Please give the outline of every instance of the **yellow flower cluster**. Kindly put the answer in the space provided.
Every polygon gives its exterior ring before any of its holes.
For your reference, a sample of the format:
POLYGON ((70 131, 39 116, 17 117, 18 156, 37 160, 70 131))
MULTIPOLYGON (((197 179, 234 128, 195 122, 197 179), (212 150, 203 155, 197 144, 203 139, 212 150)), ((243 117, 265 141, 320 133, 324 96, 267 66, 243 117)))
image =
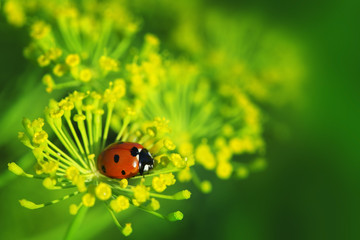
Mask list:
MULTIPOLYGON (((36 0, 32 1, 6 0, 4 6, 4 12, 8 22, 16 26, 24 26, 28 15, 30 19, 35 12, 42 18, 31 23, 29 32, 32 39, 31 43, 27 46, 24 52, 28 58, 37 60, 38 65, 48 70, 43 81, 48 92, 59 89, 86 85, 94 81, 109 81, 108 75, 120 71, 120 59, 129 48, 134 35, 138 30, 138 21, 125 6, 114 0, 86 2, 77 2, 68 1, 64 2, 36 0)), ((156 38, 148 37, 149 45, 156 45, 156 38)))
MULTIPOLYGON (((79 89, 58 102, 52 100, 45 112, 45 119, 53 133, 43 131, 44 119, 24 120, 25 133, 19 133, 19 140, 32 150, 37 160, 35 175, 25 172, 14 163, 9 163, 9 169, 16 174, 32 178, 40 178, 47 189, 75 188, 74 193, 46 204, 35 204, 26 200, 20 200, 23 206, 35 209, 82 193, 81 203, 70 205, 70 214, 76 214, 81 207, 93 207, 98 201, 104 202, 115 219, 114 214, 125 210, 132 206, 169 220, 181 220, 182 214, 178 212, 165 216, 153 212, 160 209, 159 198, 180 200, 190 198, 190 192, 184 190, 172 195, 161 194, 176 183, 192 181, 203 193, 210 193, 212 184, 198 175, 198 167, 214 172, 219 179, 246 178, 251 172, 261 170, 266 166, 263 136, 263 113, 258 102, 280 105, 286 98, 284 92, 296 92, 297 81, 301 72, 295 50, 256 25, 251 19, 241 19, 243 24, 233 26, 226 16, 205 12, 200 22, 195 10, 184 11, 187 5, 179 1, 170 6, 164 0, 155 3, 170 7, 176 18, 181 19, 166 33, 170 37, 164 45, 174 47, 185 55, 177 57, 159 47, 163 40, 149 33, 136 39, 141 17, 134 17, 130 9, 134 6, 141 8, 141 12, 147 12, 153 1, 149 0, 140 4, 135 1, 96 1, 64 2, 35 0, 28 4, 15 0, 6 0, 3 8, 7 21, 15 26, 22 27, 35 11, 40 17, 29 24, 30 43, 24 52, 27 57, 35 60, 45 73, 42 79, 47 92, 68 88, 79 89), (136 176, 130 179, 116 180, 101 175, 97 168, 97 157, 109 142, 108 135, 113 137, 111 142, 128 141, 142 143, 154 156, 154 168, 146 177, 136 176), (214 41, 208 49, 209 43, 197 30, 202 29, 214 41), (59 147, 48 138, 53 134, 58 138, 59 147), (223 26, 233 30, 224 35, 223 26), (244 39, 245 34, 256 43, 244 39), (205 24, 217 26, 213 28, 205 24)), ((131 224, 122 226, 117 222, 125 236, 131 233, 131 224)))
MULTIPOLYGON (((210 83, 199 67, 188 61, 166 60, 156 67, 162 72, 163 78, 154 86, 142 84, 147 91, 142 93, 141 102, 141 111, 150 119, 157 115, 164 116, 171 121, 172 134, 180 154, 172 154, 169 159, 175 166, 182 167, 200 165, 209 170, 214 171, 219 178, 226 179, 233 177, 243 178, 248 175, 242 172, 256 171, 264 168, 265 164, 257 164, 258 159, 264 160, 265 149, 262 137, 262 117, 259 109, 243 91, 237 86, 232 85, 226 81, 210 83), (252 161, 244 163, 240 160, 242 154, 252 154, 252 161), (189 165, 183 159, 195 162, 189 165), (215 85, 215 90, 210 86, 215 85)), ((201 190, 208 192, 211 188, 209 181, 201 181, 194 169, 184 168, 178 175, 180 181, 193 181, 201 190)), ((158 184, 158 191, 162 189, 165 185, 158 184)), ((142 71, 142 79, 149 77, 142 71)), ((130 90, 135 94, 138 92, 130 90)))
POLYGON ((152 185, 153 189, 157 192, 162 192, 168 187, 166 186, 170 186, 174 184, 175 184, 176 181, 174 175, 171 173, 167 173, 169 174, 160 174, 160 175, 153 178, 152 181, 152 185))
MULTIPOLYGON (((32 150, 37 161, 35 174, 26 173, 15 163, 10 163, 8 167, 14 174, 32 178, 42 179, 44 187, 51 190, 73 188, 74 192, 61 198, 42 204, 36 204, 24 199, 20 201, 21 205, 27 208, 33 209, 40 208, 61 201, 82 193, 81 202, 77 204, 73 203, 69 206, 69 212, 74 215, 83 207, 93 207, 97 201, 104 202, 123 234, 127 235, 131 233, 131 224, 123 226, 118 222, 114 214, 126 210, 132 205, 165 219, 172 221, 181 220, 182 216, 178 211, 165 216, 157 212, 160 208, 159 198, 174 200, 189 199, 190 191, 184 190, 172 195, 160 194, 169 186, 174 185, 176 181, 173 173, 182 170, 187 164, 179 164, 173 161, 155 161, 154 167, 149 174, 128 179, 113 179, 101 174, 97 168, 96 159, 109 141, 108 137, 114 109, 120 110, 119 106, 123 106, 126 86, 123 80, 117 80, 110 83, 108 88, 101 94, 94 92, 83 93, 75 91, 58 102, 51 100, 44 114, 46 121, 62 146, 59 146, 49 139, 49 134, 43 130, 45 123, 44 119, 40 118, 32 121, 24 119, 23 124, 26 131, 19 133, 19 140, 32 150)), ((168 130, 167 121, 161 118, 157 118, 152 121, 144 121, 139 117, 135 118, 134 114, 131 110, 127 109, 122 111, 126 116, 121 121, 121 126, 117 135, 111 142, 122 141, 135 141, 141 144, 154 155, 169 159, 176 155, 179 161, 184 161, 173 151, 176 147, 164 129, 168 130), (149 132, 148 128, 154 130, 149 132)))

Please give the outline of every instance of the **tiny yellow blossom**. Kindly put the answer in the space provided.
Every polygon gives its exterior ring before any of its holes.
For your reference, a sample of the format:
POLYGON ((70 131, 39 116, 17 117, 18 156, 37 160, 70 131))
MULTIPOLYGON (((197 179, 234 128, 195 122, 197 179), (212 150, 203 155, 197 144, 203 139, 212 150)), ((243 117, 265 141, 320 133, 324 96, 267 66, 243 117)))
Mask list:
POLYGON ((79 207, 75 204, 71 204, 69 207, 69 211, 71 215, 76 215, 78 211, 79 207))
POLYGON ((185 199, 189 199, 191 196, 191 192, 187 190, 183 190, 173 195, 174 199, 179 200, 185 199))
POLYGON ((127 223, 122 231, 123 235, 125 236, 129 236, 132 232, 132 230, 131 223, 127 223))
POLYGON ((32 145, 28 136, 23 132, 19 132, 18 135, 18 139, 26 146, 30 148, 32 148, 32 145))
POLYGON ((104 183, 101 182, 95 189, 95 193, 96 195, 99 199, 104 201, 109 199, 110 198, 112 193, 111 188, 108 184, 104 183))
POLYGON ((31 125, 34 129, 35 132, 41 131, 45 123, 44 124, 44 120, 43 118, 39 118, 34 120, 33 120, 31 124, 31 125))
POLYGON ((80 193, 81 192, 85 192, 87 189, 85 184, 85 180, 84 176, 81 175, 76 178, 75 179, 73 182, 73 185, 74 183, 77 187, 80 193))
POLYGON ((41 144, 45 142, 48 138, 48 134, 44 131, 43 130, 39 132, 37 132, 35 133, 32 140, 35 144, 41 144))
POLYGON ((202 182, 201 183, 201 189, 203 193, 210 193, 212 190, 212 186, 210 182, 208 181, 204 181, 202 182))
POLYGON ((126 188, 128 185, 128 180, 127 179, 124 179, 120 180, 119 184, 121 188, 126 188))
POLYGON ((44 179, 43 182, 43 186, 48 189, 53 189, 56 184, 56 179, 48 177, 44 179))
POLYGON ((80 81, 85 82, 89 82, 92 78, 92 73, 90 69, 84 69, 80 71, 80 73, 79 77, 80 81))
POLYGON ((243 152, 244 151, 244 147, 243 142, 240 138, 234 137, 236 138, 232 138, 229 143, 230 148, 231 148, 234 153, 239 154, 243 152))
POLYGON ((85 205, 83 206, 90 207, 94 206, 95 202, 95 197, 94 195, 90 193, 85 193, 87 194, 84 194, 82 198, 82 203, 85 205))
POLYGON ((169 138, 166 138, 164 141, 164 145, 167 149, 171 151, 174 150, 175 150, 176 146, 169 138))
POLYGON ((115 60, 109 57, 105 56, 101 56, 99 60, 99 64, 101 69, 106 72, 113 71, 118 71, 119 69, 119 63, 115 60))
POLYGON ((167 186, 169 186, 174 185, 176 181, 175 176, 171 173, 167 173, 169 174, 160 174, 160 178, 163 179, 163 180, 167 186))
POLYGON ((67 69, 67 66, 64 64, 56 64, 54 68, 53 69, 54 76, 55 75, 59 77, 61 77, 66 73, 67 69))
POLYGON ((233 153, 230 147, 226 146, 225 146, 221 148, 217 151, 216 155, 218 163, 219 162, 226 161, 230 161, 233 154, 233 153))
POLYGON ((162 192, 166 189, 166 185, 164 180, 161 178, 157 176, 152 179, 152 186, 154 190, 158 192, 162 192))
POLYGON ((5 15, 6 15, 7 21, 15 26, 20 27, 24 25, 26 21, 26 17, 23 8, 19 2, 11 0, 12 1, 7 1, 5 2, 3 7, 5 15))
POLYGON ((59 48, 54 47, 56 48, 51 48, 48 53, 49 57, 51 60, 55 60, 59 58, 62 54, 62 50, 59 48))
POLYGON ((236 169, 236 173, 237 177, 242 178, 246 178, 249 174, 249 170, 245 167, 239 167, 236 169))
POLYGON ((22 206, 29 209, 37 209, 43 207, 43 204, 36 204, 32 202, 25 199, 21 199, 23 200, 19 200, 19 201, 21 205, 22 206))
POLYGON ((44 55, 40 55, 37 59, 39 66, 42 67, 48 66, 50 63, 50 59, 47 57, 49 56, 47 56, 43 54, 44 55))
POLYGON ((127 197, 120 195, 115 199, 110 201, 110 206, 115 212, 119 212, 128 209, 130 205, 129 200, 127 197))
POLYGON ((233 126, 229 124, 225 124, 222 129, 223 134, 228 137, 233 135, 234 134, 234 130, 233 126))
POLYGON ((224 161, 220 161, 216 169, 216 173, 218 177, 222 179, 226 179, 230 178, 231 175, 233 170, 233 166, 228 162, 224 161))
POLYGON ((56 172, 59 166, 57 162, 53 161, 49 161, 42 164, 42 170, 43 172, 48 174, 52 174, 56 172))
POLYGON ((149 44, 153 46, 158 46, 160 42, 158 38, 155 35, 151 34, 146 34, 145 37, 145 41, 149 44))
POLYGON ((8 169, 12 172, 17 175, 20 175, 24 174, 24 170, 14 162, 10 162, 12 163, 8 163, 8 169))
POLYGON ((50 74, 45 74, 42 79, 42 81, 46 86, 46 90, 48 93, 52 92, 55 86, 55 83, 53 79, 50 74))
POLYGON ((227 143, 225 138, 223 137, 217 137, 215 141, 215 147, 219 149, 221 149, 227 146, 227 143))
POLYGON ((180 171, 179 172, 177 176, 178 180, 181 182, 187 182, 191 180, 192 178, 191 172, 190 172, 189 168, 186 168, 180 171))
POLYGON ((59 120, 58 122, 60 125, 61 121, 60 123, 61 118, 64 114, 64 111, 61 109, 49 109, 49 112, 50 118, 59 120))
POLYGON ((181 143, 179 147, 179 151, 182 156, 189 156, 193 154, 194 149, 194 145, 191 143, 187 141, 182 143, 181 143))
POLYGON ((42 21, 36 21, 31 27, 31 29, 30 36, 35 39, 39 40, 47 36, 51 30, 51 26, 42 21))
POLYGON ((160 209, 160 205, 159 201, 154 198, 152 198, 151 201, 150 206, 153 211, 158 211, 156 210, 160 209))
POLYGON ((65 113, 64 114, 66 117, 66 112, 69 111, 71 111, 75 107, 73 102, 71 101, 68 100, 70 99, 64 99, 60 101, 59 104, 58 104, 61 109, 64 110, 65 113))
POLYGON ((177 211, 173 213, 170 213, 167 217, 168 220, 171 221, 178 221, 183 219, 183 213, 179 211, 177 211))
POLYGON ((207 143, 203 143, 197 147, 195 153, 195 157, 198 162, 203 165, 206 169, 210 170, 214 169, 216 165, 216 161, 214 156, 210 149, 209 145, 205 144, 207 143))
POLYGON ((135 199, 139 204, 146 202, 149 198, 150 197, 149 188, 143 185, 137 185, 133 190, 135 199))
POLYGON ((80 64, 80 56, 77 54, 70 54, 66 57, 65 61, 67 65, 71 67, 75 67, 80 64))
POLYGON ((180 155, 181 154, 174 153, 170 155, 170 159, 174 165, 175 167, 180 168, 184 168, 186 166, 186 162, 184 160, 180 155))
POLYGON ((140 204, 136 199, 132 199, 132 204, 137 207, 141 206, 140 205, 140 204))
POLYGON ((66 178, 70 180, 70 181, 74 181, 79 175, 79 170, 74 166, 69 166, 71 167, 67 168, 66 173, 66 178))

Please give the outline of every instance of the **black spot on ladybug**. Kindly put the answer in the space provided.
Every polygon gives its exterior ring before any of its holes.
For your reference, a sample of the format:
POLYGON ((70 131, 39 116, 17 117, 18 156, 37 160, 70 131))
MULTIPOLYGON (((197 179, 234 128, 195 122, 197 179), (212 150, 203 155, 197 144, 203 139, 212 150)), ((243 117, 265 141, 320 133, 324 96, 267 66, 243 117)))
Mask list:
POLYGON ((102 170, 105 174, 106 173, 106 169, 104 165, 102 165, 102 170))
POLYGON ((115 154, 114 157, 114 162, 117 163, 119 162, 119 158, 120 158, 118 154, 115 154))
POLYGON ((134 156, 134 157, 138 155, 139 154, 138 149, 139 148, 133 147, 130 151, 132 156, 134 156))
POLYGON ((126 174, 124 170, 121 171, 122 175, 125 175, 126 174))

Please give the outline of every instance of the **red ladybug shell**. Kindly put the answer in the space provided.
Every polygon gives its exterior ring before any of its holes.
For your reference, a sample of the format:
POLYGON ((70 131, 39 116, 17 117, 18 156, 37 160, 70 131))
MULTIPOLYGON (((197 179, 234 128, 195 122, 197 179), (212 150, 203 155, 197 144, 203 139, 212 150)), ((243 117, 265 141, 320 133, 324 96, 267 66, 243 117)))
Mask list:
POLYGON ((132 143, 126 142, 124 143, 115 143, 110 145, 99 155, 97 163, 99 171, 104 175, 113 178, 121 179, 128 178, 132 177, 138 174, 139 170, 139 161, 137 157, 131 155, 131 148, 135 147, 140 150, 144 148, 143 146, 137 143, 132 143))

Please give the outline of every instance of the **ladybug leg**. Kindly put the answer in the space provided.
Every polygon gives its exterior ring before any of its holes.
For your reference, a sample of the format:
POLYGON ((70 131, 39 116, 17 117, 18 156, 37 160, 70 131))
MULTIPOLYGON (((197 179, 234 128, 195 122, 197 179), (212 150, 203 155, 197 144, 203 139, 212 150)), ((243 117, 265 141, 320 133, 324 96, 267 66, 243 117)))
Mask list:
POLYGON ((143 175, 143 173, 148 171, 153 168, 153 161, 149 162, 145 162, 139 161, 139 171, 140 175, 143 175))
POLYGON ((140 160, 139 163, 139 171, 140 175, 143 175, 145 164, 143 164, 140 160))

